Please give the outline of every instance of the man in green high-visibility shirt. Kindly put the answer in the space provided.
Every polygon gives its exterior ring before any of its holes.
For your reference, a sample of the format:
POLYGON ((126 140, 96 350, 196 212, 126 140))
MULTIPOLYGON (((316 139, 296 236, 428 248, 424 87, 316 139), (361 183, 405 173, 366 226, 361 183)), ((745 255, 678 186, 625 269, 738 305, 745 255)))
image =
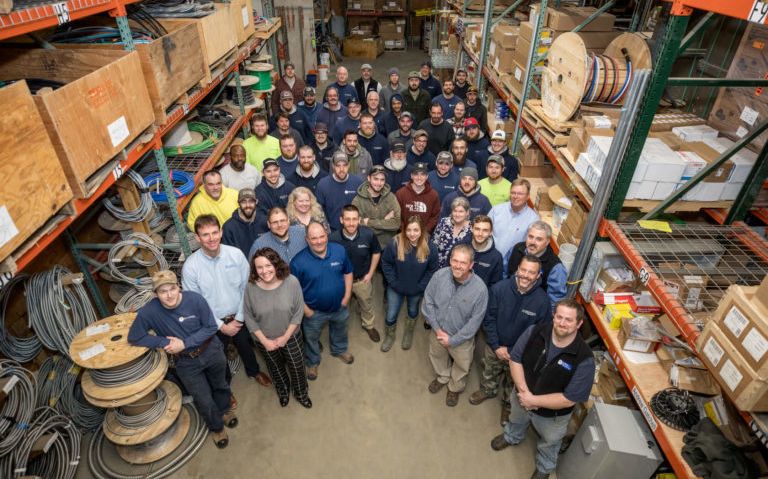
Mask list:
POLYGON ((278 139, 268 134, 268 120, 262 115, 255 115, 252 120, 252 127, 251 136, 245 140, 242 145, 246 151, 246 160, 260 171, 263 169, 263 161, 268 158, 277 159, 281 153, 278 139))

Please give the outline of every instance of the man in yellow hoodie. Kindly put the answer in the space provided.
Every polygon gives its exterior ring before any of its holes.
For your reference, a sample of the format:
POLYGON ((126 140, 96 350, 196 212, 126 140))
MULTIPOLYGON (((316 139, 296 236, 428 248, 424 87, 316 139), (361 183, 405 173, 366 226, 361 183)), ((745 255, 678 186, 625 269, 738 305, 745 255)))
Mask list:
POLYGON ((207 170, 203 176, 203 187, 196 195, 191 202, 188 213, 187 222, 190 230, 194 231, 194 226, 195 220, 199 215, 206 214, 210 214, 216 216, 222 224, 227 221, 238 207, 238 191, 223 186, 222 182, 222 178, 219 172, 215 170, 207 170))

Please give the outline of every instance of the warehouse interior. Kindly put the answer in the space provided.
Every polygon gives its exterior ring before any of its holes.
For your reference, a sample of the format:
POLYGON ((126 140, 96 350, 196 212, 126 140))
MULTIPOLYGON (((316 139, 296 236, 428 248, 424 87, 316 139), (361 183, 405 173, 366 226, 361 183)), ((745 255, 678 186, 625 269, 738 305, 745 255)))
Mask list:
POLYGON ((333 478, 489 477, 670 479, 768 477, 768 94, 768 14, 763 3, 746 0, 285 0, 0 0, 0 144, 0 441, 0 478, 310 477, 333 478), (261 333, 261 303, 243 306, 254 289, 266 284, 258 265, 266 257, 274 268, 279 289, 293 277, 303 298, 293 334, 298 350, 261 333), (574 393, 577 374, 566 362, 552 391, 566 403, 527 402, 529 393, 541 399, 553 355, 547 345, 545 365, 529 363, 539 326, 558 354, 571 351, 557 344, 563 309, 578 312, 572 343, 586 345, 591 374, 583 395, 574 393), (176 343, 157 328, 162 307, 186 335, 181 301, 203 298, 204 341, 176 343), (481 304, 469 339, 460 344, 440 342, 448 321, 471 300, 481 304), (314 307, 328 274, 343 288, 330 312, 314 307), (361 235, 369 231, 376 260, 365 279, 358 275, 361 235), (306 266, 307 258, 327 259, 337 249, 350 270, 306 266), (319 324, 319 341, 309 327, 323 315, 343 314, 343 350, 332 320, 319 324), (434 303, 441 271, 460 305, 434 303), (521 298, 532 291, 546 299, 546 314, 531 313, 521 298), (184 370, 217 354, 222 357, 216 373, 184 370), (238 256, 237 274, 218 263, 210 251, 238 256), (483 295, 459 297, 468 277, 482 285, 483 295), (529 290, 522 283, 524 262, 538 263, 529 290), (454 258, 469 250, 469 272, 461 279, 454 258), (319 252, 310 230, 319 222, 328 248, 319 252), (174 307, 163 301, 164 284, 181 291, 174 307), (361 218, 353 233, 344 218, 350 203, 361 218), (218 236, 212 241, 201 233, 212 216, 218 236), (271 218, 281 213, 291 226, 281 234, 271 218), (137 330, 144 330, 157 347, 137 343, 137 330), (446 353, 450 381, 438 364, 437 352, 446 353), (405 197, 434 195, 431 207, 405 197), (341 181, 338 163, 349 165, 348 179, 341 181), (492 225, 483 243, 476 227, 492 225), (302 170, 303 155, 312 156, 311 170, 302 170), (429 262, 429 272, 404 267, 429 262), (336 90, 340 107, 325 101, 336 90), (217 396, 214 379, 229 392, 217 396), (407 236, 418 222, 419 240, 407 236), (427 190, 415 187, 422 172, 427 190), (400 289, 418 281, 418 292, 400 289), (371 92, 382 101, 371 109, 371 92))

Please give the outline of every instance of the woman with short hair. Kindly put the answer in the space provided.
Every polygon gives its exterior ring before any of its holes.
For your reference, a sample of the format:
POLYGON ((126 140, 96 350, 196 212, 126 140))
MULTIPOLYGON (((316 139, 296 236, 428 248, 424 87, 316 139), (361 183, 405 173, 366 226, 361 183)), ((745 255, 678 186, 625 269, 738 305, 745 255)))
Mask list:
POLYGON ((451 203, 451 214, 441 219, 435 229, 432 241, 435 245, 438 251, 438 267, 441 268, 448 266, 451 252, 454 246, 458 244, 470 244, 472 240, 470 214, 470 202, 464 197, 456 197, 451 203))

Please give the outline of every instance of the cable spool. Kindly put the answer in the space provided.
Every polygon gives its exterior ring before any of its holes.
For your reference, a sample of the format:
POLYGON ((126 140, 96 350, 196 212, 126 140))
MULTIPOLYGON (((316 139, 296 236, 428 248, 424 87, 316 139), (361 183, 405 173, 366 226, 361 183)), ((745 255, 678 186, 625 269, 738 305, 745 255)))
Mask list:
POLYGON ((26 337, 15 337, 6 327, 6 316, 8 304, 14 289, 17 285, 24 286, 28 278, 26 275, 20 275, 13 278, 0 289, 0 325, 3 327, 0 330, 0 352, 7 357, 20 363, 25 363, 30 361, 35 358, 42 349, 42 345, 36 335, 32 334, 26 337))
POLYGON ((77 379, 82 369, 64 356, 54 355, 46 359, 37 372, 37 407, 53 407, 60 413, 72 419, 76 426, 82 430, 92 431, 101 426, 104 418, 105 410, 90 404, 85 399, 77 379))
POLYGON ((258 82, 252 86, 252 90, 259 92, 270 92, 274 90, 271 74, 273 69, 273 64, 261 62, 256 62, 246 66, 245 68, 248 75, 254 76, 258 78, 258 82))
MULTIPOLYGON (((249 75, 240 75, 240 89, 242 93, 244 104, 249 104, 254 102, 255 98, 252 87, 260 82, 257 77, 249 75)), ((237 83, 235 79, 233 79, 227 83, 227 99, 235 103, 238 101, 237 90, 237 83)))
POLYGON ((153 239, 145 234, 136 232, 129 235, 125 239, 118 242, 109 250, 108 259, 109 270, 113 276, 141 290, 152 290, 151 277, 145 276, 138 278, 129 277, 118 268, 118 263, 122 263, 124 258, 120 257, 123 248, 137 248, 147 250, 152 256, 150 260, 141 259, 139 255, 133 254, 132 261, 143 267, 148 267, 157 265, 160 270, 168 269, 168 265, 167 261, 163 255, 163 249, 155 244, 153 239))
POLYGON ((643 36, 633 33, 624 33, 613 40, 601 55, 588 53, 584 42, 578 33, 567 32, 559 36, 553 43, 547 55, 548 64, 542 76, 542 106, 548 117, 558 121, 567 121, 573 116, 581 103, 595 102, 622 105, 632 80, 632 70, 652 68, 652 61, 650 49, 643 36))

